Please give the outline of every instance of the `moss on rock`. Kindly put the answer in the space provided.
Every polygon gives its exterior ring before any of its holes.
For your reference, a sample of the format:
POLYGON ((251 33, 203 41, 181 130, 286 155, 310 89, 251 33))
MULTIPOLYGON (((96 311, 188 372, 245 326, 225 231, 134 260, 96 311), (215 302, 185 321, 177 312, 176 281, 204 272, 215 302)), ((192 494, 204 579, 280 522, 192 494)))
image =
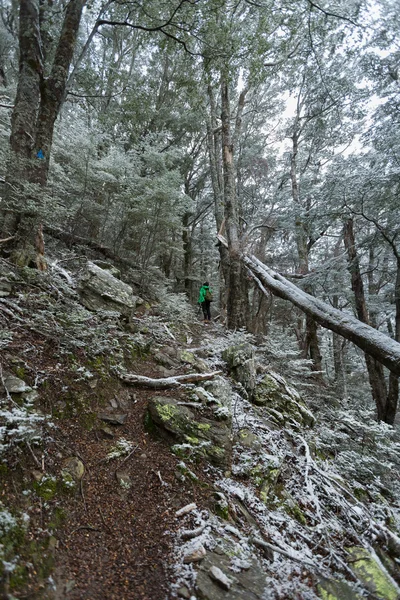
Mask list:
POLYGON ((375 597, 384 600, 398 600, 398 591, 388 575, 381 567, 375 558, 365 549, 361 547, 346 548, 349 555, 349 565, 355 574, 363 583, 370 593, 374 594, 375 597))

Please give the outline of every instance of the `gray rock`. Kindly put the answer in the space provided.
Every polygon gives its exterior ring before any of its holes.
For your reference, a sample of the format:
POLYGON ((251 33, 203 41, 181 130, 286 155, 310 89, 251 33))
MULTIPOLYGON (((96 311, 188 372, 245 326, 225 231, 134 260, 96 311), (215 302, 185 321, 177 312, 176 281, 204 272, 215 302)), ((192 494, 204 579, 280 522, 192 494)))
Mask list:
POLYGON ((317 589, 322 598, 329 598, 329 600, 362 600, 362 597, 353 590, 349 585, 349 584, 343 581, 333 580, 334 579, 321 578, 317 586, 317 589))
POLYGON ((250 450, 258 451, 261 449, 262 445, 260 438, 256 435, 252 433, 249 429, 243 428, 238 431, 235 436, 234 442, 250 450))
POLYGON ((132 485, 132 481, 130 476, 128 472, 124 471, 117 470, 115 474, 117 480, 119 484, 124 490, 128 490, 131 486, 132 485))
POLYGON ((32 388, 26 384, 23 380, 15 376, 10 374, 5 377, 4 381, 4 385, 7 391, 11 394, 17 394, 28 393, 32 391, 32 388))
POLYGON ((398 600, 398 590, 389 576, 372 554, 362 547, 352 547, 347 549, 348 557, 348 562, 350 567, 358 579, 362 582, 364 586, 373 596, 382 600, 398 600))
POLYGON ((186 564, 198 562, 204 559, 207 553, 206 550, 202 544, 198 544, 195 548, 191 550, 184 556, 183 561, 186 564))
POLYGON ((262 600, 266 585, 261 565, 256 560, 250 561, 247 569, 233 574, 230 570, 231 564, 231 559, 227 554, 213 551, 208 553, 201 564, 197 573, 196 586, 197 597, 202 600, 240 600, 262 600), (220 581, 215 580, 210 577, 211 572, 217 572, 221 571, 223 575, 229 572, 229 593, 227 593, 227 588, 222 586, 220 581))
POLYGON ((154 357, 155 361, 160 364, 164 367, 168 369, 174 369, 178 368, 179 364, 178 361, 170 357, 167 353, 161 352, 155 352, 154 357))
POLYGON ((103 436, 110 438, 114 438, 114 431, 107 425, 103 425, 100 427, 100 431, 105 435, 103 436))
POLYGON ((107 271, 114 277, 120 280, 121 274, 120 270, 110 263, 100 260, 94 260, 93 263, 94 264, 100 268, 107 271))
POLYGON ((295 422, 301 425, 313 426, 315 422, 315 418, 311 412, 307 407, 296 390, 287 384, 284 378, 277 374, 270 372, 264 376, 261 382, 257 384, 251 401, 258 406, 264 406, 269 413, 273 421, 279 424, 283 424, 289 421, 295 422))
POLYGON ((249 343, 239 344, 239 345, 230 347, 222 353, 222 357, 227 363, 228 370, 233 378, 237 381, 241 383, 251 398, 253 394, 256 384, 256 369, 254 348, 249 343))
POLYGON ((113 425, 123 425, 126 421, 128 415, 126 414, 118 414, 98 413, 98 418, 113 425))
POLYGON ((63 461, 62 473, 63 475, 67 474, 71 476, 75 481, 81 480, 85 472, 85 468, 83 462, 77 457, 69 457, 63 461))
POLYGON ((91 262, 88 262, 84 275, 81 277, 78 289, 81 303, 87 308, 92 311, 109 310, 114 310, 128 317, 131 316, 137 303, 138 298, 134 296, 132 287, 116 278, 109 270, 103 269, 91 262))
POLYGON ((12 286, 10 282, 4 277, 0 277, 0 297, 6 297, 10 295, 12 291, 12 286))
POLYGON ((37 482, 39 482, 43 479, 44 475, 44 472, 35 469, 31 471, 32 478, 37 482))
POLYGON ((204 389, 215 397, 220 405, 226 407, 231 411, 232 405, 232 399, 233 393, 232 388, 229 382, 225 378, 218 376, 211 380, 203 383, 204 389))
POLYGON ((177 400, 169 397, 154 396, 150 401, 148 407, 148 413, 151 421, 160 431, 165 433, 177 443, 172 449, 183 458, 187 456, 196 457, 206 457, 214 464, 218 466, 228 466, 230 462, 232 446, 231 431, 231 420, 223 421, 216 421, 206 418, 189 407, 180 405, 177 400))
POLYGON ((177 591, 178 597, 183 598, 185 599, 183 600, 190 600, 191 596, 191 594, 189 590, 186 586, 181 586, 177 591))
POLYGON ((35 402, 39 397, 39 393, 35 389, 31 389, 33 390, 27 391, 22 393, 22 397, 26 402, 31 404, 35 402))
POLYGON ((233 580, 226 576, 219 567, 213 565, 209 570, 209 574, 211 579, 217 583, 221 588, 228 591, 231 587, 233 580))

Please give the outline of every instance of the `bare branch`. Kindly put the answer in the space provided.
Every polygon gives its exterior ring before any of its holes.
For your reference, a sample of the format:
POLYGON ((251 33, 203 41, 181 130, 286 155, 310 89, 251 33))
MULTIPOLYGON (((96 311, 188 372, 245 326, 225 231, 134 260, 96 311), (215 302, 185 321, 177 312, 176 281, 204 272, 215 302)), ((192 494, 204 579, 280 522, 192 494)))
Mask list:
POLYGON ((163 389, 167 388, 178 387, 185 384, 209 380, 222 373, 222 371, 217 371, 210 373, 196 373, 156 379, 138 375, 133 373, 119 374, 120 379, 127 383, 134 385, 140 385, 156 389, 163 389))
POLYGON ((350 18, 327 11, 321 7, 311 0, 308 0, 309 4, 324 14, 325 16, 332 17, 342 20, 346 21, 357 27, 361 27, 362 26, 351 19, 350 18))

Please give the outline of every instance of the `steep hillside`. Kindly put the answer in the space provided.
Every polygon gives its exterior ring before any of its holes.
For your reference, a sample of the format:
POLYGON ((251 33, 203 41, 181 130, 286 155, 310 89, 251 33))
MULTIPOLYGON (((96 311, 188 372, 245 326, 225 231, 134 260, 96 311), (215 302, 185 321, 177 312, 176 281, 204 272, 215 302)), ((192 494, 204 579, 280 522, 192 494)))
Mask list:
POLYGON ((0 445, 1 452, 0 543, 1 591, 4 598, 160 600, 166 598, 233 599, 398 598, 400 553, 400 448, 397 430, 374 422, 370 414, 353 411, 328 388, 310 378, 304 364, 275 336, 257 342, 243 332, 229 333, 219 324, 202 325, 182 295, 168 293, 152 273, 140 278, 133 271, 122 276, 114 265, 72 256, 62 259, 55 254, 49 274, 14 269, 7 261, 0 261, 1 376, 0 445))

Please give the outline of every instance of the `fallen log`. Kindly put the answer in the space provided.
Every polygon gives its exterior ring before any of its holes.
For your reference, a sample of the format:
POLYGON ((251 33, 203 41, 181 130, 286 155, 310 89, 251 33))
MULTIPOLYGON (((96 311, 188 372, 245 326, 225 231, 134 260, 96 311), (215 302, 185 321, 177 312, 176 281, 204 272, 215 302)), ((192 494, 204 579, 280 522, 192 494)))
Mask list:
POLYGON ((209 380, 222 373, 222 371, 217 371, 210 373, 194 373, 183 375, 179 375, 171 377, 166 377, 157 379, 139 375, 132 373, 119 374, 120 379, 126 383, 133 385, 143 386, 155 389, 164 389, 176 387, 190 383, 195 383, 209 380))
POLYGON ((266 287, 275 295, 283 299, 288 300, 308 315, 312 316, 314 320, 324 327, 346 338, 385 366, 396 375, 400 376, 400 344, 385 334, 362 322, 348 312, 341 311, 305 292, 260 261, 253 255, 243 254, 242 259, 248 268, 249 272, 263 293, 266 293, 266 287))

